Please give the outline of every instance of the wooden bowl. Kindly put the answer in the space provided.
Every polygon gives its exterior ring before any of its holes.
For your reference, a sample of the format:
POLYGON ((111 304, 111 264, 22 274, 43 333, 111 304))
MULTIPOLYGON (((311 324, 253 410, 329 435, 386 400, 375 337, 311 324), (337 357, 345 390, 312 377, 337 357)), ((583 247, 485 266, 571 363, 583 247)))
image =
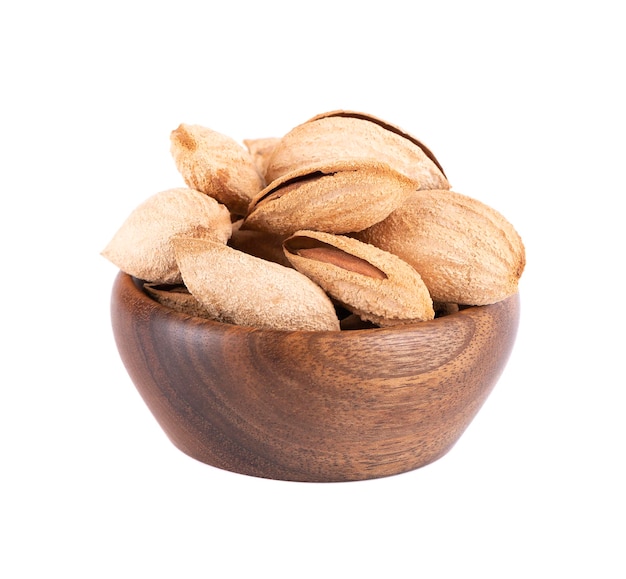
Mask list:
POLYGON ((519 301, 518 294, 493 305, 468 308, 438 319, 394 329, 371 329, 324 332, 271 331, 231 325, 186 316, 158 304, 143 292, 141 282, 121 272, 115 280, 112 295, 112 325, 120 356, 130 376, 151 412, 176 447, 194 458, 215 467, 257 477, 297 481, 353 481, 387 476, 409 471, 435 461, 449 451, 472 420, 498 380, 513 346, 518 325, 519 301))

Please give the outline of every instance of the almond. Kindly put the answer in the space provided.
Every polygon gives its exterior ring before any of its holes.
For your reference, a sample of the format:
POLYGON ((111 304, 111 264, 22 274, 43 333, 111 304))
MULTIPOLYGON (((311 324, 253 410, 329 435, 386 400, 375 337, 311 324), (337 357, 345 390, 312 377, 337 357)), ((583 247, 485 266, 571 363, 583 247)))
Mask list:
POLYGON ((182 281, 171 242, 171 238, 178 235, 207 238, 225 244, 231 235, 232 228, 230 214, 226 207, 207 195, 188 188, 177 188, 163 191, 152 196, 132 211, 101 254, 126 273, 144 281, 165 284, 178 283, 182 281))
POLYGON ((249 213, 244 222, 242 228, 266 231, 282 235, 289 235, 300 229, 309 229, 334 233, 344 233, 364 229, 382 220, 403 202, 405 198, 418 188, 417 183, 386 165, 372 160, 335 160, 331 163, 314 165, 289 173, 277 179, 259 193, 250 204, 249 213))
POLYGON ((496 210, 473 198, 448 190, 415 192, 382 222, 354 235, 358 239, 395 254, 410 264, 419 272, 435 302, 469 305, 484 305, 497 302, 517 292, 519 280, 525 266, 525 250, 520 236, 509 222, 496 210))
POLYGON ((257 328, 283 330, 340 330, 339 322, 333 304, 323 290, 304 275, 293 269, 249 255, 222 244, 200 239, 178 237, 174 239, 175 252, 185 285, 194 296, 211 314, 218 321, 257 328))
POLYGON ((269 160, 266 171, 266 179, 268 183, 286 174, 312 165, 327 164, 333 160, 345 158, 362 159, 373 159, 386 164, 400 173, 417 182, 422 189, 448 189, 449 184, 439 163, 430 150, 412 136, 395 126, 373 116, 351 111, 331 111, 317 116, 294 128, 284 136, 276 146, 269 160))
POLYGON ((419 274, 411 266, 394 255, 373 246, 349 237, 313 231, 298 231, 284 242, 285 253, 294 267, 321 286, 331 297, 348 310, 356 314, 363 320, 369 321, 381 326, 389 326, 434 319, 433 304, 427 289, 419 274))
POLYGON ((232 138, 200 125, 182 124, 171 133, 171 152, 177 167, 188 186, 209 195, 225 205, 233 214, 242 216, 246 213, 249 202, 264 187, 264 181, 258 170, 250 153, 232 138))

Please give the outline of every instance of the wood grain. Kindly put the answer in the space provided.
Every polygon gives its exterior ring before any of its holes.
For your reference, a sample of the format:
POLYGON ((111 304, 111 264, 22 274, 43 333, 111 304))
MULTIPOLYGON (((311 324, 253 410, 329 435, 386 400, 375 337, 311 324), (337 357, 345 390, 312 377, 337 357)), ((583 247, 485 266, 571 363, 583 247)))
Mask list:
POLYGON ((339 332, 288 332, 261 330, 219 323, 183 315, 158 304, 143 292, 139 281, 119 272, 114 284, 111 303, 112 325, 120 356, 131 378, 153 415, 175 446, 197 460, 222 469, 253 476, 285 480, 319 482, 364 480, 402 473, 429 464, 449 451, 475 416, 499 378, 513 346, 518 325, 519 299, 517 294, 494 305, 469 308, 444 317, 400 328, 355 330, 339 332))

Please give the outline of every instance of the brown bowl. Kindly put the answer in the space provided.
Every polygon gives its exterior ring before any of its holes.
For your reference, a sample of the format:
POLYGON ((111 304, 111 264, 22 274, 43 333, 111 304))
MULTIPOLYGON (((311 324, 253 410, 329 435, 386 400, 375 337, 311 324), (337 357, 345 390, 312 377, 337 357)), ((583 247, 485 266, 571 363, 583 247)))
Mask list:
POLYGON ((473 307, 430 321, 393 329, 367 329, 336 332, 275 331, 236 326, 187 316, 162 306, 143 292, 141 282, 121 272, 115 280, 112 295, 112 325, 121 359, 143 399, 173 444, 191 457, 218 468, 258 477, 298 481, 348 481, 370 479, 402 473, 429 464, 447 453, 471 422, 497 381, 513 347, 518 324, 519 298, 517 294, 494 305, 473 307))

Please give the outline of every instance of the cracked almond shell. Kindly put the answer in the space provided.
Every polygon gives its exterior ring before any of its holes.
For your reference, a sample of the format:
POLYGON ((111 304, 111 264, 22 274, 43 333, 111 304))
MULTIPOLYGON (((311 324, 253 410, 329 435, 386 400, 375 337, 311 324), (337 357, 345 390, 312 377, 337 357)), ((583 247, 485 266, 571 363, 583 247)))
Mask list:
POLYGON ((170 134, 171 152, 177 168, 187 185, 212 197, 225 205, 234 215, 245 215, 249 202, 264 187, 264 182, 249 151, 230 137, 200 125, 182 124, 170 134))
POLYGON ((334 306, 322 289, 305 276, 293 269, 249 255, 222 244, 200 239, 188 238, 175 238, 174 243, 176 255, 185 285, 198 301, 202 304, 215 320, 245 326, 268 329, 285 330, 340 330, 339 322, 334 306))
POLYGON ((298 231, 284 242, 285 254, 294 267, 323 288, 326 293, 348 310, 356 314, 362 319, 383 327, 429 320, 434 318, 433 304, 426 286, 414 268, 396 256, 373 246, 349 237, 313 231, 298 231))
POLYGON ((145 281, 163 284, 174 284, 182 281, 171 242, 171 238, 178 235, 208 238, 224 244, 228 241, 232 230, 230 214, 226 207, 207 195, 188 188, 174 188, 154 194, 133 210, 113 237, 101 254, 126 273, 145 281))
POLYGON ((333 233, 345 233, 364 229, 384 219, 418 188, 418 184, 385 164, 370 160, 335 160, 328 164, 320 164, 294 171, 275 180, 252 201, 242 228, 266 231, 281 235, 289 235, 300 229, 309 229, 333 233))
POLYGON ((467 305, 485 305, 497 302, 517 292, 519 280, 525 267, 525 251, 521 238, 514 228, 498 211, 475 199, 452 191, 417 191, 383 221, 354 235, 359 239, 395 254, 412 265, 419 273, 427 286, 434 301, 467 305))
POLYGON ((284 136, 276 146, 269 160, 265 175, 268 183, 286 174, 304 167, 321 163, 326 164, 337 158, 375 159, 388 165, 397 171, 418 182, 421 189, 449 189, 449 184, 441 166, 430 150, 419 141, 399 128, 373 116, 351 111, 331 111, 317 116, 294 128, 284 136))

